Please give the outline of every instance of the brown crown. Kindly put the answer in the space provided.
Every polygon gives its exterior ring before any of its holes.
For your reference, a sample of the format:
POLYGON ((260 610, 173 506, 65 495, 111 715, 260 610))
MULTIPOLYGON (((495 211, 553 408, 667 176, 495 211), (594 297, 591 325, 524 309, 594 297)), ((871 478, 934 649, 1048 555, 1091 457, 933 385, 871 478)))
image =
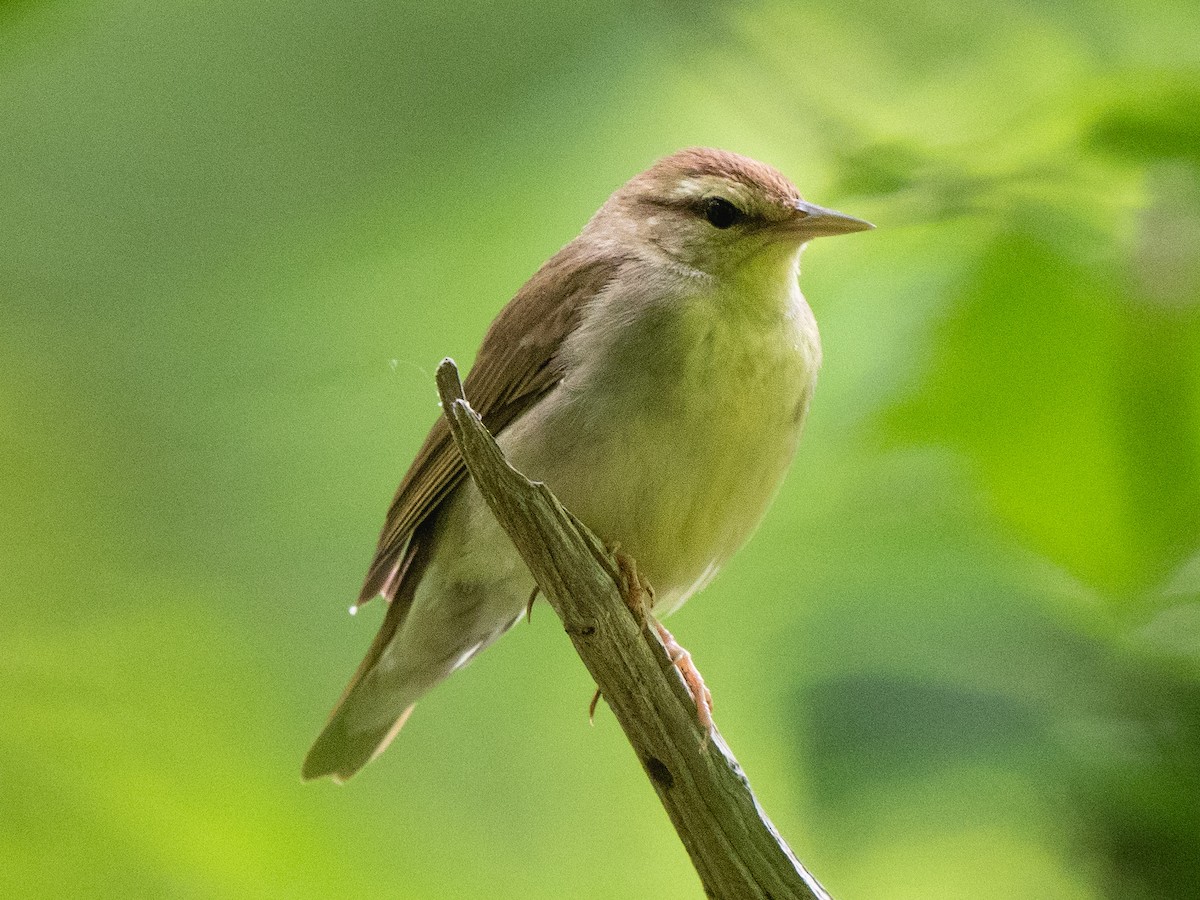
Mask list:
POLYGON ((707 148, 689 148, 677 152, 660 160, 638 178, 660 182, 664 180, 674 181, 684 177, 717 176, 740 182, 765 194, 770 200, 787 205, 801 197, 792 183, 774 168, 747 157, 725 151, 707 148))

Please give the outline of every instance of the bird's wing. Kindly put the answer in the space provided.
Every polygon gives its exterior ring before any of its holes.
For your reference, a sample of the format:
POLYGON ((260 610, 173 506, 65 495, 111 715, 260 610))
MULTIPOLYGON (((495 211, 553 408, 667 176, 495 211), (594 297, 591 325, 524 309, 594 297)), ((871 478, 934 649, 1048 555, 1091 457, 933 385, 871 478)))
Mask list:
MULTIPOLYGON (((492 434, 496 435, 557 384, 562 375, 559 351, 566 336, 573 330, 589 301, 607 287, 623 260, 591 251, 577 242, 567 245, 528 281, 492 323, 464 385, 465 395, 492 434)), ((379 594, 392 601, 400 594, 410 599, 412 591, 399 591, 407 577, 420 577, 412 563, 417 554, 414 535, 464 477, 465 468, 444 417, 439 416, 403 480, 393 500, 358 602, 362 603, 379 594)))
MULTIPOLYGON (((465 469, 444 417, 438 418, 400 485, 392 503, 358 603, 382 594, 390 603, 379 631, 331 714, 329 722, 310 751, 303 768, 305 779, 333 773, 340 780, 348 777, 389 742, 408 714, 397 710, 398 722, 386 731, 361 733, 349 731, 342 716, 356 689, 379 660, 407 616, 416 587, 432 555, 431 537, 439 506, 464 477, 465 469)), ((608 286, 623 260, 587 251, 577 242, 566 246, 528 281, 492 323, 464 386, 464 393, 493 435, 500 432, 558 383, 563 374, 559 351, 566 336, 574 329, 588 303, 608 286)))

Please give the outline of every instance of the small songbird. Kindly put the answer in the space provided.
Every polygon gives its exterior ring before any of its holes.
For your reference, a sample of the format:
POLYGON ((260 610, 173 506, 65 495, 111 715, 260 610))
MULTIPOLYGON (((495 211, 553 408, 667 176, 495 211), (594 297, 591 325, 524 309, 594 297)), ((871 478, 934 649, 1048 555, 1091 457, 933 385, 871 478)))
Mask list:
MULTIPOLYGON (((491 325, 465 384, 466 396, 518 471, 542 482, 594 533, 636 563, 640 575, 653 586, 652 615, 666 616, 704 586, 754 532, 793 458, 822 360, 817 325, 797 283, 801 250, 809 239, 870 229, 868 222, 808 203, 778 170, 745 157, 712 149, 687 149, 663 159, 616 191, 581 231, 524 285, 491 325)), ((303 777, 345 780, 386 748, 421 696, 503 635, 526 611, 534 581, 465 470, 445 420, 439 417, 401 483, 390 509, 358 603, 381 594, 389 604, 381 629, 303 764, 303 777)))

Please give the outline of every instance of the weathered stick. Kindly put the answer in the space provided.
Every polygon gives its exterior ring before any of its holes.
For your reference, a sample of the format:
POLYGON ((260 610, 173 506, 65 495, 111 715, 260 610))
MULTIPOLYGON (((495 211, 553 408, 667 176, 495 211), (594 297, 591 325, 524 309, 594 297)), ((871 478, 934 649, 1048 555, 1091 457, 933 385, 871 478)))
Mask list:
POLYGON ((637 755, 692 860, 708 896, 722 900, 830 900, 829 895, 795 857, 762 810, 736 760, 716 731, 705 743, 693 701, 654 629, 640 624, 620 596, 617 564, 598 538, 564 508, 544 484, 531 482, 509 465, 495 441, 465 399, 454 362, 446 358, 437 369, 437 383, 443 409, 470 474, 551 604, 637 755))

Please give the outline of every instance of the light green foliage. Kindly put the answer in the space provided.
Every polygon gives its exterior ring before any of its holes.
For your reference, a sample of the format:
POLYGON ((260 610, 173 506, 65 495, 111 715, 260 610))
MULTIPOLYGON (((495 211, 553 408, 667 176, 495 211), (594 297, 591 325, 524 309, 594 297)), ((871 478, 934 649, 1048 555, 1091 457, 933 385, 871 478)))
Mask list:
POLYGON ((1200 103, 1200 12, 1193 2, 936 3, 538 4, 24 2, 0 6, 0 721, 0 895, 19 897, 696 897, 699 884, 611 717, 585 726, 589 681, 547 608, 420 704, 396 746, 345 788, 299 783, 299 760, 379 622, 379 608, 347 616, 393 487, 436 413, 432 368, 446 354, 466 365, 493 314, 618 184, 662 154, 693 143, 721 146, 775 163, 813 200, 875 221, 878 231, 813 244, 802 283, 822 325, 827 360, 798 462, 756 540, 670 626, 695 656, 716 696, 718 721, 780 829, 838 900, 1046 897, 1086 900, 1192 897, 1200 851, 1200 103))

